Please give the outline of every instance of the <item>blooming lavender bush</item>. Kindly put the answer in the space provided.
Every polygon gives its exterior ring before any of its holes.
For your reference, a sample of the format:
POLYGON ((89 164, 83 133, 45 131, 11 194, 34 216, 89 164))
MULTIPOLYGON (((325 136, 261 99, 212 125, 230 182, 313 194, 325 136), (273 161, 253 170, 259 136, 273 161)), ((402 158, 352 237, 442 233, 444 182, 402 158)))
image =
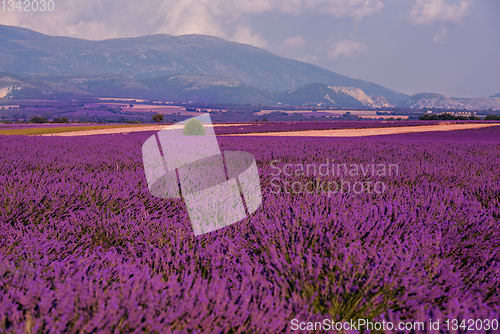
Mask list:
MULTIPOLYGON (((220 230, 195 238, 182 200, 157 199, 149 194, 141 160, 141 145, 152 133, 79 137, 0 137, 0 329, 3 333, 291 333, 290 320, 319 321, 325 318, 348 321, 356 318, 397 320, 462 319, 498 319, 500 300, 500 236, 499 229, 500 207, 500 129, 490 128, 446 133, 396 135, 366 138, 313 138, 219 137, 221 150, 248 151, 256 157, 262 186, 263 204, 252 217, 220 230), (351 163, 395 163, 400 166, 398 175, 380 177, 388 185, 385 193, 340 193, 329 197, 322 194, 272 193, 271 181, 274 173, 270 163, 277 159, 282 164, 321 164, 327 159, 351 163)), ((297 175, 292 180, 308 181, 311 175, 297 175)))

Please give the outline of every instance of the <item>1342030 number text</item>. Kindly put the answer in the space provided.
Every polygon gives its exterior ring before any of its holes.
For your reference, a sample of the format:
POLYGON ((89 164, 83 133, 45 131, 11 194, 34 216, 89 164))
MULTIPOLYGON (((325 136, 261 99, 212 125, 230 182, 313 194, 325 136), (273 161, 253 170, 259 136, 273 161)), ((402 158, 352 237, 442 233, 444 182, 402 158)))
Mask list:
POLYGON ((8 11, 12 12, 15 11, 34 12, 38 12, 53 11, 55 7, 54 0, 3 0, 0 2, 1 6, 0 8, 4 11, 8 11))

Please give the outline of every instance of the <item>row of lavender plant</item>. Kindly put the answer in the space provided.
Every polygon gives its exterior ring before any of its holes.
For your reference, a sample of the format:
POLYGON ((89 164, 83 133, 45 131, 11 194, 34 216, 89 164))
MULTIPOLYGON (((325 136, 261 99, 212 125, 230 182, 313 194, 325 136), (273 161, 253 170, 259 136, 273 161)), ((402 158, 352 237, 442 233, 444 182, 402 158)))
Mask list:
MULTIPOLYGON (((319 321, 325 318, 347 320, 356 318, 402 320, 421 320, 453 318, 499 319, 500 298, 499 206, 500 192, 500 130, 464 131, 433 142, 409 136, 374 139, 225 137, 219 139, 222 150, 244 150, 256 155, 262 184, 263 205, 253 216, 227 228, 194 238, 183 201, 152 198, 148 192, 141 160, 141 145, 151 133, 66 138, 13 136, 0 138, 0 264, 0 332, 59 333, 266 333, 291 332, 290 320, 319 321), (379 178, 388 185, 385 193, 339 194, 330 197, 320 194, 273 192, 274 170, 270 161, 279 160, 274 166, 287 164, 321 164, 328 160, 349 163, 399 163, 399 176, 386 176, 379 178)), ((291 176, 287 181, 313 182, 314 176, 291 176)), ((322 180, 337 180, 331 176, 322 180)))
POLYGON ((0 123, 0 130, 13 129, 37 128, 58 127, 80 126, 86 126, 107 125, 105 124, 99 124, 77 123, 33 123, 11 124, 6 124, 0 123))

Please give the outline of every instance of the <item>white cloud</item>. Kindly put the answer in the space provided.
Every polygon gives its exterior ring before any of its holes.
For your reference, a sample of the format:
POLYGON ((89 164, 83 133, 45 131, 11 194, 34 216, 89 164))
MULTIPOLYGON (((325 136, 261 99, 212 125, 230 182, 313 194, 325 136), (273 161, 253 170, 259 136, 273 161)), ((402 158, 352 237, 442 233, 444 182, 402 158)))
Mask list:
POLYGON ((306 0, 305 8, 321 13, 328 14, 338 18, 349 17, 353 18, 355 20, 361 20, 363 17, 371 15, 381 10, 384 6, 382 0, 306 0))
POLYGON ((229 39, 239 43, 249 44, 258 47, 262 48, 267 46, 267 42, 260 33, 254 33, 250 27, 246 26, 241 26, 237 26, 235 34, 229 39))
POLYGON ((203 1, 191 0, 186 1, 159 1, 159 6, 158 10, 161 14, 161 18, 153 14, 155 19, 161 22, 161 26, 155 29, 155 33, 165 33, 174 35, 193 34, 202 34, 226 37, 224 34, 220 24, 217 19, 218 14, 216 8, 211 9, 208 4, 203 1))
POLYGON ((305 39, 300 35, 296 35, 295 37, 290 37, 285 39, 283 43, 283 47, 286 48, 292 48, 301 47, 305 45, 306 43, 305 39))
POLYGON ((367 48, 366 44, 354 41, 348 40, 340 41, 336 42, 331 46, 331 50, 328 52, 328 56, 333 59, 335 59, 342 55, 344 56, 351 57, 358 55, 359 53, 366 52, 367 48))
POLYGON ((266 13, 273 13, 293 15, 310 14, 322 14, 340 18, 351 18, 357 21, 384 8, 381 0, 243 0, 239 1, 227 0, 125 0, 117 1, 95 0, 66 0, 64 1, 55 1, 55 11, 39 13, 0 11, 0 24, 21 26, 52 35, 59 35, 90 39, 99 39, 121 37, 132 37, 157 33, 176 35, 197 33, 217 36, 263 47, 266 43, 262 35, 254 33, 247 22, 246 26, 239 20, 266 13))
POLYGON ((470 3, 467 1, 461 1, 457 4, 451 5, 447 4, 444 0, 416 0, 416 4, 412 8, 409 17, 412 22, 418 25, 431 25, 437 22, 445 22, 458 23, 469 14, 469 9, 470 3))
POLYGON ((439 45, 443 44, 443 39, 446 35, 446 31, 444 27, 442 27, 441 32, 441 33, 434 36, 433 40, 435 44, 439 45))
POLYGON ((409 18, 415 25, 432 25, 437 22, 441 22, 441 32, 433 37, 434 44, 440 45, 444 43, 444 38, 447 32, 442 23, 453 23, 457 24, 462 21, 465 17, 469 15, 469 7, 470 5, 469 0, 461 1, 459 3, 451 5, 447 4, 445 0, 416 0, 416 2, 409 14, 409 18))

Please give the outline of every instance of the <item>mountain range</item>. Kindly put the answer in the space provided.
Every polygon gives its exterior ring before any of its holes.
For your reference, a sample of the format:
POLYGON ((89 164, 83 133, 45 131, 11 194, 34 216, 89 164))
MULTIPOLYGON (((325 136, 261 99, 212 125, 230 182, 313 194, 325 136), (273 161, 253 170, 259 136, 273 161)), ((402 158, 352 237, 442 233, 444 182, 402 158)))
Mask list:
POLYGON ((185 102, 240 103, 300 106, 304 105, 338 107, 367 108, 402 106, 420 108, 428 103, 436 107, 443 105, 471 107, 479 105, 485 108, 498 108, 497 97, 485 98, 480 102, 467 103, 466 99, 440 98, 426 96, 419 100, 417 94, 411 97, 370 82, 347 77, 310 64, 284 58, 255 47, 205 35, 185 35, 181 36, 155 35, 133 38, 124 38, 95 41, 65 37, 50 36, 24 28, 0 25, 0 98, 34 98, 57 99, 91 97, 127 97, 185 102))
POLYGON ((406 108, 430 108, 453 109, 462 109, 485 110, 489 109, 500 110, 500 93, 492 97, 476 98, 461 98, 447 97, 443 95, 434 93, 419 93, 412 96, 402 104, 399 106, 406 108))

